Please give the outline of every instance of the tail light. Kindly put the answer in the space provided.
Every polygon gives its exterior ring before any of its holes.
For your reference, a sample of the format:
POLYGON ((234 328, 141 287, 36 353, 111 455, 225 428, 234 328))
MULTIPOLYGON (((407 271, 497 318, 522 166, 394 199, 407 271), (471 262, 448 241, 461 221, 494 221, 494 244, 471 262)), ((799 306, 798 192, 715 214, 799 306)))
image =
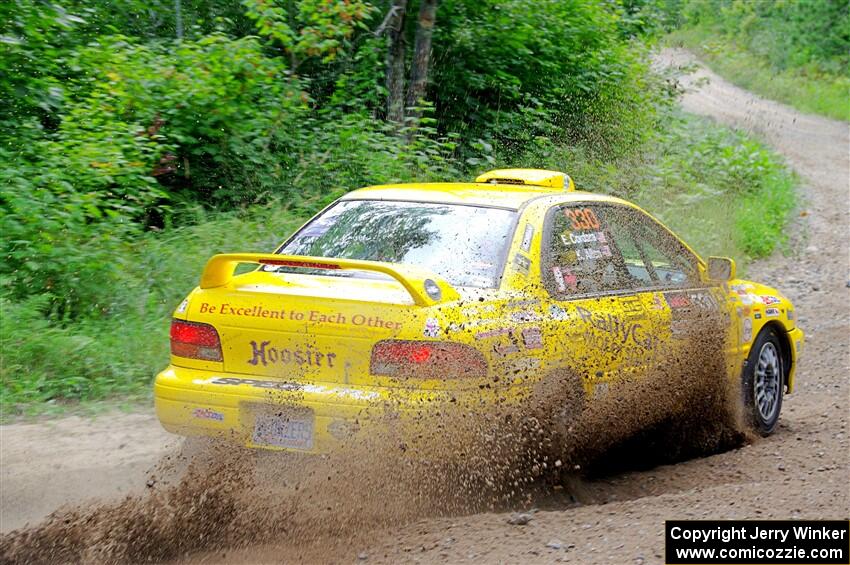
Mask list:
POLYGON ((223 361, 220 339, 216 329, 210 325, 173 319, 170 332, 171 346, 171 353, 176 356, 211 361, 223 361))
POLYGON ((382 340, 373 347, 370 366, 371 375, 420 378, 472 378, 486 376, 487 363, 480 351, 470 346, 458 343, 442 342, 391 340, 382 340))

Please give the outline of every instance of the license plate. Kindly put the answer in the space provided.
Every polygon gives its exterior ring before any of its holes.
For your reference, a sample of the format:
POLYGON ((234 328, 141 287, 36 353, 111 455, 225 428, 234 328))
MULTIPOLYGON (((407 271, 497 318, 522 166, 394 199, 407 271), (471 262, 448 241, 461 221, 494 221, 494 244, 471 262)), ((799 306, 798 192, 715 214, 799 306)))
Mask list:
POLYGON ((301 449, 311 449, 313 445, 313 419, 312 414, 283 412, 272 414, 258 414, 255 419, 254 429, 252 438, 253 444, 284 448, 301 449))

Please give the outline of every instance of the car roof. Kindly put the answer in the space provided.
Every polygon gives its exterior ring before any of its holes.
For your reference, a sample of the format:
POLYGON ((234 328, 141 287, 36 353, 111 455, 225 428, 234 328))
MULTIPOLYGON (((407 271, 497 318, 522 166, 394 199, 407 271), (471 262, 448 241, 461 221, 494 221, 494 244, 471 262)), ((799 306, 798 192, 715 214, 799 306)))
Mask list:
POLYGON ((557 201, 606 201, 623 203, 622 200, 609 196, 579 191, 567 191, 537 186, 506 184, 476 183, 404 183, 372 186, 353 191, 343 196, 341 200, 379 200, 429 202, 499 207, 518 210, 532 200, 543 197, 560 197, 557 201))

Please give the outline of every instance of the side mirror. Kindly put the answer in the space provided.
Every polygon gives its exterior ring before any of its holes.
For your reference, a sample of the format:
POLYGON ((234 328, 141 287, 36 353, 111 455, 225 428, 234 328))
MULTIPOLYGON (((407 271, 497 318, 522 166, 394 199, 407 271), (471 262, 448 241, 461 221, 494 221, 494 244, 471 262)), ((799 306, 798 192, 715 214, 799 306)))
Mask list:
POLYGON ((710 280, 719 281, 728 281, 734 279, 736 276, 736 265, 733 259, 726 257, 721 257, 713 256, 708 258, 707 270, 708 276, 710 280))

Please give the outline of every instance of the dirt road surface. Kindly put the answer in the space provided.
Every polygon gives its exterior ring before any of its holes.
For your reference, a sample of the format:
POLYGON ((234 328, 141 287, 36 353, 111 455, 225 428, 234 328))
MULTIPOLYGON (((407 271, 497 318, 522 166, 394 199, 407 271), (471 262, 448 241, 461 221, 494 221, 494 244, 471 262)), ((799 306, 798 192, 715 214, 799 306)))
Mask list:
POLYGON ((25 423, 0 426, 0 531, 8 531, 38 520, 62 505, 78 503, 92 499, 108 500, 144 490, 148 473, 154 468, 161 457, 176 450, 181 440, 162 429, 149 409, 148 413, 130 414, 115 412, 92 418, 73 416, 40 423, 25 423))
MULTIPOLYGON (((299 543, 290 540, 260 547, 195 555, 187 560, 194 563, 324 561, 382 563, 414 562, 591 563, 662 563, 664 520, 703 518, 847 518, 850 514, 850 445, 848 423, 850 391, 850 151, 848 125, 804 114, 738 89, 703 68, 682 82, 689 89, 682 99, 684 109, 757 134, 784 155, 804 182, 803 213, 792 227, 795 251, 750 266, 749 277, 776 285, 796 303, 800 324, 808 334, 794 394, 786 398, 779 430, 772 436, 724 453, 645 471, 633 471, 587 481, 579 487, 581 505, 556 496, 541 504, 526 525, 509 525, 509 513, 486 513, 445 518, 428 518, 391 528, 359 532, 348 537, 299 543)), ((61 504, 77 503, 94 496, 108 500, 144 490, 146 477, 163 455, 174 454, 179 441, 164 433, 151 415, 110 413, 91 420, 74 417, 33 424, 14 424, 0 427, 0 529, 5 532, 41 518, 61 504)), ((676 66, 696 63, 688 52, 667 49, 656 57, 659 65, 676 66)))

